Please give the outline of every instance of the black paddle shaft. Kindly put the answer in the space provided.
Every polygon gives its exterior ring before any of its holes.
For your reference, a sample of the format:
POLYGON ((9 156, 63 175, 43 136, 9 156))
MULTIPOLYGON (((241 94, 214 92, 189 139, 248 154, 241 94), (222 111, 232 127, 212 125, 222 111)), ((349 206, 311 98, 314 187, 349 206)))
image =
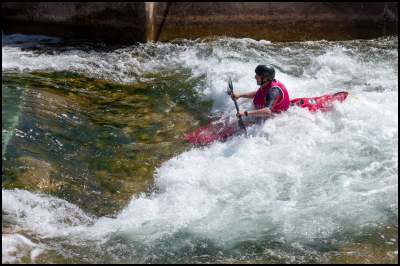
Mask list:
MULTIPOLYGON (((228 90, 229 94, 231 97, 235 105, 235 107, 237 111, 238 114, 239 112, 239 108, 236 100, 233 96, 233 86, 232 81, 229 77, 228 86, 228 90)), ((239 125, 245 132, 247 135, 247 131, 241 116, 238 116, 238 121, 239 125)))

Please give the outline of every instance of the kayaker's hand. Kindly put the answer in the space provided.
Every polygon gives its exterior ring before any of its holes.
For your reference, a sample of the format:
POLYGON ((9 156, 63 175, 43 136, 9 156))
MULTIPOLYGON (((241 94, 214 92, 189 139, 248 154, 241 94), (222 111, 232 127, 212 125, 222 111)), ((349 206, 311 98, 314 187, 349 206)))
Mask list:
POLYGON ((244 116, 245 115, 244 111, 238 111, 240 112, 236 113, 236 116, 239 117, 244 116))
POLYGON ((228 92, 228 96, 229 94, 233 100, 234 98, 236 100, 240 98, 240 95, 238 95, 233 92, 228 92))

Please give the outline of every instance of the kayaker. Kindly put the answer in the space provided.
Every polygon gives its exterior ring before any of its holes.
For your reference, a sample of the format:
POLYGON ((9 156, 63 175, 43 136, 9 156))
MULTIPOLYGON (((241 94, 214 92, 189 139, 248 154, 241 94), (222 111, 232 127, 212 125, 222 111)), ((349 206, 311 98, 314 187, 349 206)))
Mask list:
POLYGON ((249 116, 261 118, 266 118, 270 117, 275 113, 279 113, 287 110, 290 104, 288 92, 284 85, 275 79, 275 70, 272 66, 268 65, 258 65, 255 69, 255 78, 260 88, 256 91, 244 93, 232 93, 230 96, 236 99, 243 98, 252 98, 253 100, 254 110, 248 110, 240 111, 236 116, 249 116))

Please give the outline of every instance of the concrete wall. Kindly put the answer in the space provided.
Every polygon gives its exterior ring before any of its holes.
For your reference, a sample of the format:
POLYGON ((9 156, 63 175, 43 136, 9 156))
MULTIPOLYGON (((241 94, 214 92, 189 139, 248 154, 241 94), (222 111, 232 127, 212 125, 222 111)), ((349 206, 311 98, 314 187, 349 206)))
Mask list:
MULTIPOLYGON (((159 39, 168 40, 175 38, 185 38, 189 36, 193 38, 214 35, 223 35, 239 37, 249 37, 257 39, 266 39, 276 41, 290 41, 328 39, 335 40, 340 39, 371 38, 389 34, 397 33, 397 20, 398 16, 397 3, 360 3, 284 2, 279 3, 273 2, 265 2, 243 3, 239 2, 227 3, 219 2, 181 3, 171 3, 159 39)), ((156 24, 161 24, 163 11, 168 3, 158 3, 156 24)))
POLYGON ((154 40, 167 41, 177 38, 193 38, 213 36, 220 36, 247 37, 257 39, 265 39, 275 41, 295 41, 324 39, 329 40, 364 38, 372 38, 392 34, 397 34, 398 4, 394 2, 357 3, 289 2, 128 2, 93 2, 79 3, 75 2, 43 3, 38 2, 26 3, 2 3, 2 27, 5 33, 17 32, 22 33, 41 34, 71 38, 83 38, 88 40, 103 41, 115 43, 131 43, 137 41, 141 42, 154 40))
POLYGON ((147 36, 146 23, 146 15, 145 4, 140 2, 36 2, 6 2, 2 4, 2 28, 5 33, 15 33, 38 34, 57 36, 68 38, 79 38, 96 41, 103 41, 115 43, 120 43, 146 40, 147 36))

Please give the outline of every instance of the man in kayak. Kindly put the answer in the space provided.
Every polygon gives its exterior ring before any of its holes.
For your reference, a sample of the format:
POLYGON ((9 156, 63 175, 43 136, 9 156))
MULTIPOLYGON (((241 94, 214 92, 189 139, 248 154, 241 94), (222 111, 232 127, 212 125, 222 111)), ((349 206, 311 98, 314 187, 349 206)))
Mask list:
POLYGON ((268 65, 258 65, 255 70, 255 78, 260 88, 256 91, 244 93, 233 93, 229 96, 236 99, 243 98, 252 98, 253 100, 254 109, 250 110, 240 111, 236 116, 251 116, 257 118, 266 118, 270 117, 275 113, 279 113, 285 111, 289 108, 290 103, 289 96, 288 92, 284 85, 275 79, 275 71, 273 67, 268 65))
MULTIPOLYGON (((234 100, 241 98, 253 98, 254 109, 250 111, 243 111, 236 113, 239 118, 245 117, 244 122, 239 119, 239 123, 232 123, 229 116, 224 116, 217 120, 186 135, 185 139, 189 142, 196 145, 203 145, 211 143, 215 141, 224 141, 229 137, 239 132, 244 132, 240 129, 245 129, 246 125, 250 126, 256 123, 261 123, 267 118, 272 116, 276 113, 286 111, 291 105, 306 109, 312 112, 320 111, 323 112, 332 110, 334 102, 342 102, 348 97, 348 92, 342 91, 324 95, 318 97, 304 98, 296 98, 289 101, 289 95, 284 85, 275 80, 275 69, 270 66, 260 65, 255 68, 257 84, 261 86, 257 91, 245 93, 234 93, 231 81, 228 84, 228 93, 234 100)), ((237 104, 235 100, 235 107, 238 109, 237 104)))

